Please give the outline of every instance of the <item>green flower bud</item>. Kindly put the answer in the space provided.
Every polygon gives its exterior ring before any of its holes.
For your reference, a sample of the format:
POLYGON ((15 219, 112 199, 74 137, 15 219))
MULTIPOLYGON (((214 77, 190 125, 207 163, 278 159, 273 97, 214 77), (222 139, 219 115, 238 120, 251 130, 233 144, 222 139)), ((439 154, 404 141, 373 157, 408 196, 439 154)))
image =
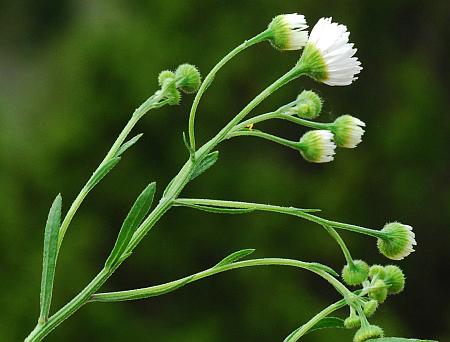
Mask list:
POLYGON ((324 130, 313 130, 305 133, 301 138, 298 145, 300 152, 305 160, 312 162, 318 163, 331 162, 334 158, 335 150, 336 146, 333 141, 333 135, 330 131, 324 130))
POLYGON ((295 13, 293 14, 289 14, 279 15, 274 18, 268 26, 268 31, 270 34, 269 42, 278 50, 297 50, 302 48, 306 43, 308 39, 308 32, 306 30, 308 26, 304 16, 295 13))
POLYGON ((201 77, 200 73, 196 67, 190 64, 181 64, 175 72, 177 84, 177 87, 186 93, 192 93, 196 92, 199 88, 201 84, 201 77))
POLYGON ((335 136, 335 139, 337 146, 347 148, 354 148, 362 141, 362 137, 364 133, 364 129, 365 123, 357 118, 353 117, 349 115, 344 115, 337 118, 334 122, 331 129, 335 136))
POLYGON ((354 260, 353 264, 349 264, 345 265, 342 271, 342 277, 348 285, 358 285, 365 281, 368 277, 369 273, 369 267, 367 263, 361 260, 354 260))
POLYGON ((172 71, 166 70, 162 70, 164 71, 161 71, 158 77, 158 83, 162 88, 166 81, 176 80, 175 79, 175 75, 172 71))
POLYGON ((379 265, 372 265, 370 268, 369 272, 369 276, 372 278, 374 278, 376 275, 379 279, 383 279, 385 274, 385 270, 383 266, 379 265))
POLYGON ((368 294, 370 298, 382 303, 386 300, 388 293, 387 285, 386 284, 383 280, 379 279, 374 282, 374 283, 370 285, 369 289, 368 294))
POLYGON ((384 279, 385 283, 389 286, 388 289, 388 293, 391 294, 397 294, 404 290, 405 282, 405 277, 402 271, 398 266, 393 265, 389 265, 385 267, 385 275, 384 279))
POLYGON ((352 314, 344 320, 344 325, 346 329, 352 329, 360 327, 361 323, 361 321, 359 317, 357 315, 353 314, 352 314))
POLYGON ((376 338, 380 338, 384 336, 384 334, 383 330, 379 327, 375 325, 368 325, 370 326, 361 327, 356 333, 353 340, 355 342, 363 342, 372 339, 376 338))
POLYGON ((322 100, 315 92, 311 91, 306 91, 302 91, 297 98, 297 102, 293 109, 293 113, 297 115, 302 118, 309 119, 313 119, 317 118, 320 114, 322 109, 322 100))
POLYGON ((378 307, 378 301, 374 299, 371 299, 370 301, 364 304, 364 308, 363 308, 365 316, 367 317, 371 317, 376 311, 378 307))
POLYGON ((181 94, 176 87, 175 84, 174 85, 167 89, 166 92, 166 97, 169 101, 169 104, 172 105, 177 105, 180 103, 181 99, 181 94))
POLYGON ((381 231, 386 235, 382 238, 378 238, 377 245, 380 252, 382 254, 388 258, 395 260, 400 260, 407 256, 414 251, 413 246, 416 245, 415 235, 413 231, 411 226, 405 225, 398 222, 387 223, 381 231))

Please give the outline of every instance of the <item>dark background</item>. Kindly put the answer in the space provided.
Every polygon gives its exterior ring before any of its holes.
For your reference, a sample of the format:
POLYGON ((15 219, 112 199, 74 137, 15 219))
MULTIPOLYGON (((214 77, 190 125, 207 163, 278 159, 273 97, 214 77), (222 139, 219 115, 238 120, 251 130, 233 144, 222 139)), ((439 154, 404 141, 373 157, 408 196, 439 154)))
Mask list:
MULTIPOLYGON (((231 48, 264 29, 274 14, 300 12, 306 15, 311 27, 321 16, 330 16, 348 26, 364 68, 359 80, 350 87, 328 87, 302 78, 277 92, 254 112, 261 113, 289 102, 304 88, 317 90, 326 101, 321 119, 327 122, 347 112, 368 123, 363 143, 356 150, 339 150, 335 162, 324 166, 305 163, 297 152, 255 139, 237 139, 220 146, 221 156, 216 166, 185 189, 184 196, 245 200, 323 209, 322 216, 380 229, 387 221, 396 220, 413 225, 418 239, 417 251, 399 264, 407 275, 407 287, 401 295, 389 298, 371 321, 385 328, 388 335, 450 340, 450 305, 448 292, 450 195, 449 109, 449 1, 228 1, 105 1, 17 1, 0 4, 0 341, 22 340, 35 324, 38 313, 43 227, 51 200, 61 191, 66 209, 130 116, 132 110, 157 88, 156 77, 159 71, 188 61, 197 65, 204 74, 231 48)), ((215 276, 161 297, 136 302, 87 305, 51 334, 48 341, 278 341, 339 296, 320 278, 300 270, 282 267, 239 270, 215 276)), ((238 216, 220 216, 183 209, 171 210, 106 285, 103 290, 129 289, 167 281, 207 268, 235 249, 256 248, 255 257, 274 256, 322 262, 339 269, 345 264, 339 249, 320 227, 291 217, 260 213, 238 216)), ((98 271, 112 246, 121 222, 133 200, 148 182, 157 180, 159 194, 187 157, 180 134, 187 128, 187 115, 193 96, 184 96, 181 106, 160 109, 145 117, 134 131, 146 133, 140 142, 127 153, 120 164, 87 198, 67 233, 57 269, 53 308, 58 308, 75 295, 98 271)), ((280 53, 263 43, 243 53, 220 73, 201 104, 197 124, 198 138, 204 142, 260 91, 296 63, 299 52, 280 53)), ((350 233, 343 234, 354 256, 375 263, 389 263, 377 253, 374 239, 350 233)), ((304 341, 350 341, 353 331, 325 331, 307 336, 304 341)), ((296 139, 301 135, 299 128, 287 123, 274 122, 264 127, 285 137, 296 139)))

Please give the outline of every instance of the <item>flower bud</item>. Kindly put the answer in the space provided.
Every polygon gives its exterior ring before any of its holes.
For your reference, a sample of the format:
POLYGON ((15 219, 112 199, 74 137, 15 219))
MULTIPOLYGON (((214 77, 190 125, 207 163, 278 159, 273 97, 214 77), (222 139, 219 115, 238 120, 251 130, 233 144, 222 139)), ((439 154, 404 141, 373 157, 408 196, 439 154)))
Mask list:
POLYGON ((369 276, 372 278, 374 278, 376 275, 379 279, 383 279, 385 274, 385 270, 383 266, 379 265, 372 265, 370 268, 369 272, 369 276))
POLYGON ((316 118, 320 115, 322 108, 322 100, 315 92, 311 91, 304 90, 297 98, 297 102, 293 109, 293 113, 297 115, 302 118, 309 119, 311 120, 316 118))
POLYGON ((384 334, 383 330, 379 327, 375 325, 368 325, 370 326, 361 327, 356 333, 353 340, 355 342, 363 342, 372 339, 376 338, 380 338, 384 336, 384 334))
POLYGON ((378 307, 378 301, 374 299, 371 299, 370 301, 364 304, 364 308, 363 308, 365 316, 367 317, 371 317, 376 311, 378 307))
POLYGON ((389 265, 384 268, 385 270, 385 275, 384 279, 385 283, 389 286, 388 289, 388 293, 391 294, 397 294, 404 290, 405 282, 405 277, 402 271, 398 266, 393 265, 389 265))
POLYGON ((345 328, 350 329, 352 329, 360 327, 361 323, 361 321, 359 317, 355 314, 352 314, 344 320, 344 324, 345 328))
POLYGON ((313 130, 305 133, 301 138, 298 145, 300 152, 305 160, 312 162, 318 163, 331 162, 334 158, 335 150, 336 146, 333 141, 333 135, 330 131, 324 130, 313 130))
POLYGON ((369 297, 379 302, 379 303, 383 303, 386 299, 387 297, 388 291, 386 283, 383 280, 379 279, 374 282, 374 283, 370 285, 368 293, 369 297))
POLYGON ((186 93, 192 93, 196 92, 199 88, 201 84, 201 77, 200 73, 196 67, 190 64, 183 64, 179 66, 175 72, 176 77, 177 87, 186 93))
POLYGON ((349 115, 344 115, 337 118, 334 122, 331 129, 335 136, 335 139, 337 146, 347 148, 354 148, 362 141, 362 137, 365 131, 362 127, 365 127, 365 123, 357 118, 353 117, 349 115))
POLYGON ((348 285, 358 285, 365 281, 368 277, 369 273, 369 267, 367 263, 361 260, 354 260, 353 264, 349 264, 345 265, 342 271, 342 277, 348 285))
POLYGON ((162 70, 158 76, 158 83, 162 88, 166 81, 170 81, 175 80, 175 75, 172 71, 168 70, 162 70))
POLYGON ((268 31, 270 34, 270 42, 277 50, 297 50, 302 48, 306 43, 308 39, 308 32, 306 30, 308 26, 304 16, 295 13, 293 14, 289 14, 279 15, 274 18, 268 26, 268 31))
POLYGON ((383 232, 385 236, 378 239, 377 244, 380 253, 389 258, 395 260, 400 260, 407 256, 414 251, 413 246, 416 245, 415 235, 413 231, 411 226, 405 225, 398 222, 393 222, 385 225, 381 232, 383 232))

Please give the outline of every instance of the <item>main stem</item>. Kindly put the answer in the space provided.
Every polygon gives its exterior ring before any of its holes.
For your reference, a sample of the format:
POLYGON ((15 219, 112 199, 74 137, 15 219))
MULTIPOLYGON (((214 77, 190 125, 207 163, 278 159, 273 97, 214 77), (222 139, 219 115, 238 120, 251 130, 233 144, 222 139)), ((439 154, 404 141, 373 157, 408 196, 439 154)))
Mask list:
MULTIPOLYGON (((254 108, 276 90, 296 78, 302 74, 301 68, 296 66, 273 83, 257 96, 213 138, 195 153, 195 158, 190 158, 175 177, 169 184, 164 193, 159 203, 139 227, 134 234, 123 257, 120 261, 116 268, 125 260, 129 257, 134 249, 153 226, 173 205, 175 200, 189 181, 195 166, 218 144, 226 137, 227 133, 247 115, 254 108)), ((47 335, 88 301, 91 296, 105 283, 115 270, 108 269, 103 269, 79 294, 52 316, 49 319, 46 324, 37 326, 26 339, 27 342, 35 341, 39 341, 47 335)), ((132 118, 126 126, 123 133, 119 136, 118 140, 124 139, 128 133, 137 121, 132 118)), ((108 157, 114 156, 114 149, 119 148, 121 144, 116 141, 107 156, 108 157)), ((75 201, 75 208, 78 208, 85 196, 75 201)), ((144 103, 138 110, 146 104, 144 103)), ((67 227, 62 234, 63 236, 67 227)))

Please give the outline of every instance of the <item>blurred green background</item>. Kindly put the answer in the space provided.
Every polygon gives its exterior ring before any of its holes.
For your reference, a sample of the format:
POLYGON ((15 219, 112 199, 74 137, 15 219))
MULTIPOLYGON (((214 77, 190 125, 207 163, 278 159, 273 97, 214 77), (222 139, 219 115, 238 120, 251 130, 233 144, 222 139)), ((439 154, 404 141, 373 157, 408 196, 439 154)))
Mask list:
MULTIPOLYGON (((185 189, 184 196, 247 200, 303 207, 322 208, 326 217, 380 229, 386 221, 397 220, 414 226, 419 244, 415 253, 400 263, 407 275, 407 287, 401 295, 389 298, 372 321, 384 327, 388 335, 450 340, 450 304, 445 277, 449 271, 450 206, 449 99, 449 1, 356 1, 194 1, 140 0, 42 1, 18 0, 0 4, 0 341, 21 341, 34 326, 38 312, 43 227, 50 203, 58 192, 62 192, 65 210, 127 120, 133 109, 155 90, 158 71, 186 62, 195 63, 205 75, 221 56, 241 42, 262 30, 275 14, 297 12, 305 14, 311 26, 322 16, 330 16, 348 26, 364 67, 359 80, 351 87, 329 87, 304 79, 288 85, 262 104, 255 113, 271 110, 294 99, 303 88, 314 89, 325 98, 324 122, 348 112, 368 123, 364 142, 355 150, 339 150, 336 161, 328 165, 309 165, 294 151, 254 139, 236 139, 220 146, 221 156, 216 166, 185 189)), ((279 341, 325 306, 338 298, 335 292, 320 278, 300 270, 283 268, 261 268, 228 272, 154 299, 124 303, 87 305, 49 336, 47 341, 279 341)), ((229 253, 242 248, 256 248, 255 257, 276 256, 323 262, 340 270, 345 262, 337 246, 320 227, 294 218, 265 213, 223 217, 177 207, 167 214, 121 269, 109 281, 103 290, 129 289, 167 281, 207 268, 229 253)), ((111 248, 121 222, 133 200, 149 181, 158 181, 159 194, 187 157, 180 133, 187 128, 187 114, 193 96, 184 96, 181 106, 163 108, 144 118, 135 130, 146 134, 84 203, 66 236, 57 270, 53 306, 55 310, 72 298, 98 271, 111 248)), ((243 53, 221 72, 199 108, 197 132, 201 142, 211 136, 262 89, 289 69, 299 56, 298 52, 280 53, 263 43, 243 53)), ((343 234, 355 257, 374 263, 388 263, 377 253, 375 240, 349 233, 343 234)), ((305 341, 350 341, 353 331, 326 331, 306 336, 305 341)), ((299 128, 284 122, 274 122, 264 127, 288 138, 296 139, 301 135, 299 128)))

